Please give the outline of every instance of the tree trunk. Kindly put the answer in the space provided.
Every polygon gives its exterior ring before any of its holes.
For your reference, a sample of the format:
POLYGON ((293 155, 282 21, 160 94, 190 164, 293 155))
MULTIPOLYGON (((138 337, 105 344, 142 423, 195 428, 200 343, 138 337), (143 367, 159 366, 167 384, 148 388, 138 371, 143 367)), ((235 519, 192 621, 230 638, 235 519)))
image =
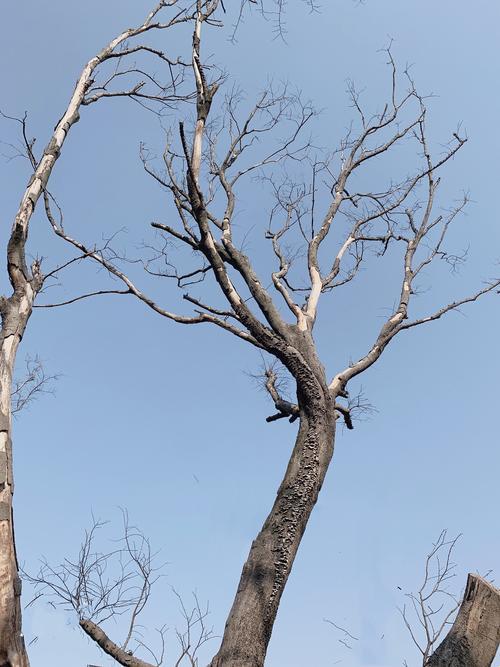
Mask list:
POLYGON ((2 329, 0 335, 0 667, 29 667, 29 662, 22 633, 21 618, 21 580, 19 576, 15 542, 12 505, 14 486, 13 480, 11 395, 13 370, 18 347, 31 311, 33 292, 28 288, 28 293, 20 297, 16 295, 2 304, 2 329))
POLYGON ((477 575, 469 574, 466 588, 461 606, 455 621, 448 634, 432 656, 428 660, 427 667, 490 667, 500 644, 500 591, 477 575))
POLYGON ((284 479, 278 491, 275 503, 260 532, 252 544, 248 558, 243 568, 237 592, 227 621, 221 647, 209 667, 262 667, 282 594, 291 570, 299 545, 320 490, 333 453, 335 425, 334 412, 327 397, 319 409, 301 411, 300 426, 295 445, 284 479))

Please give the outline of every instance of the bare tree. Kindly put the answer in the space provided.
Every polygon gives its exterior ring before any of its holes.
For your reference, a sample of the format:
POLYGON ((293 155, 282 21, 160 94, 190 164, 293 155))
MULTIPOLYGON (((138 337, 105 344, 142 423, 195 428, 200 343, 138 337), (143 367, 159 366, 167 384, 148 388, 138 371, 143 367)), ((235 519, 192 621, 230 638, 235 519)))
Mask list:
MULTIPOLYGON (((33 170, 12 229, 7 256, 12 295, 1 300, 2 328, 0 339, 1 474, 3 486, 0 513, 0 663, 12 667, 29 665, 21 632, 20 589, 12 523, 12 462, 11 417, 12 373, 17 349, 44 281, 83 259, 94 260, 124 287, 83 293, 63 303, 40 303, 38 307, 66 305, 97 294, 133 295, 163 317, 184 324, 213 324, 250 344, 271 359, 265 370, 266 387, 277 411, 268 422, 286 417, 299 425, 286 472, 266 521, 253 542, 243 569, 221 645, 210 667, 258 667, 263 666, 277 611, 299 546, 331 461, 337 418, 353 428, 348 383, 376 363, 392 340, 400 333, 435 320, 497 289, 500 280, 493 280, 480 289, 425 315, 413 315, 414 299, 422 273, 438 263, 454 266, 462 259, 446 249, 446 234, 467 203, 467 195, 449 208, 438 207, 440 172, 468 140, 459 130, 452 133, 444 150, 434 158, 426 131, 427 107, 408 72, 398 75, 390 48, 386 50, 390 74, 389 95, 379 111, 367 112, 354 85, 348 89, 356 120, 336 149, 326 155, 316 148, 307 131, 315 116, 314 107, 288 86, 266 88, 253 107, 243 113, 243 99, 235 89, 222 97, 220 76, 203 63, 201 47, 203 25, 219 25, 218 12, 225 7, 219 0, 201 0, 183 5, 177 0, 162 0, 138 27, 122 32, 85 66, 70 101, 42 157, 35 156, 24 118, 19 119, 25 150, 33 170), (161 170, 156 169, 146 148, 141 151, 145 170, 170 193, 178 224, 152 223, 164 241, 143 264, 149 273, 175 280, 192 312, 179 314, 158 304, 124 271, 122 260, 107 241, 102 248, 87 244, 68 232, 48 182, 69 131, 78 119, 81 108, 108 97, 125 97, 153 110, 191 99, 189 84, 182 86, 189 74, 193 80, 195 117, 192 123, 184 117, 168 136, 161 170), (357 361, 328 371, 320 360, 313 335, 321 301, 356 279, 362 266, 368 269, 376 258, 388 260, 394 269, 395 304, 368 349, 357 361), (275 262, 269 278, 262 279, 255 263, 244 253, 235 220, 239 203, 239 183, 248 176, 259 176, 259 196, 266 185, 273 198, 263 232, 275 262), (71 260, 45 273, 36 259, 28 270, 25 249, 32 212, 41 196, 54 233, 77 251, 71 260), (169 58, 160 50, 130 41, 152 30, 161 30, 194 21, 190 59, 169 58), (411 152, 419 161, 410 173, 395 173, 384 183, 378 164, 398 149, 404 158, 411 152), (167 84, 141 68, 126 64, 128 56, 139 53, 160 60, 170 74, 167 84), (278 360, 295 384, 295 398, 289 402, 280 394, 271 360, 278 360), (117 62, 117 66, 97 79, 97 68, 117 62), (187 251, 176 262, 171 240, 187 251), (184 290, 193 283, 205 293, 194 296, 184 290)), ((124 601, 140 610, 144 597, 111 598, 123 588, 101 588, 101 562, 88 552, 96 587, 89 599, 84 591, 75 596, 70 570, 50 573, 63 579, 62 593, 81 618, 82 627, 102 648, 124 665, 148 665, 126 654, 126 649, 112 641, 100 626, 107 611, 124 601)), ((285 2, 274 3, 281 18, 285 2)))
MULTIPOLYGON (((175 589, 184 626, 175 630, 178 647, 177 653, 167 650, 167 629, 165 625, 156 629, 158 640, 156 649, 145 639, 139 617, 151 599, 152 590, 162 576, 163 565, 158 562, 158 554, 153 552, 149 541, 137 527, 130 525, 127 513, 123 511, 123 529, 121 538, 113 540, 113 548, 107 551, 97 546, 97 537, 106 524, 96 519, 86 533, 77 557, 73 559, 67 557, 56 568, 43 559, 39 572, 34 576, 23 571, 23 577, 33 585, 36 593, 28 606, 43 598, 51 604, 76 613, 80 627, 106 654, 125 667, 158 667, 163 664, 198 667, 200 649, 216 636, 207 624, 208 606, 202 607, 195 593, 193 607, 188 607, 175 589), (115 634, 118 620, 123 630, 124 638, 119 645, 111 640, 105 627, 111 620, 115 634), (139 653, 148 654, 148 661, 139 657, 139 653)), ((500 592, 490 582, 476 574, 469 574, 462 602, 450 589, 450 582, 456 575, 452 554, 459 537, 447 540, 447 531, 442 531, 425 561, 423 580, 418 592, 405 594, 411 603, 399 610, 413 642, 422 655, 422 667, 480 667, 491 665, 500 644, 500 592)), ((360 638, 330 619, 323 620, 341 633, 338 642, 351 651, 360 638)))
POLYGON ((68 233, 52 211, 50 197, 45 197, 46 212, 55 233, 83 255, 96 261, 124 285, 123 294, 134 295, 160 315, 182 324, 212 324, 238 337, 280 363, 296 385, 296 398, 289 402, 281 396, 269 363, 265 383, 277 411, 268 421, 286 417, 299 425, 289 463, 268 517, 253 542, 242 573, 219 650, 210 667, 259 667, 263 665, 280 600, 306 527, 332 458, 337 418, 352 428, 348 384, 375 364, 396 336, 455 311, 498 288, 500 281, 496 278, 471 294, 454 300, 427 314, 414 315, 414 300, 422 274, 437 265, 454 267, 463 259, 446 248, 447 233, 468 202, 466 194, 449 208, 439 202, 441 171, 464 146, 468 138, 458 128, 435 157, 426 130, 428 112, 425 96, 419 93, 408 71, 399 74, 390 48, 386 49, 389 71, 389 92, 379 111, 369 112, 353 84, 348 90, 356 118, 338 147, 331 154, 321 154, 307 132, 316 114, 313 107, 287 86, 266 88, 253 107, 242 113, 243 100, 235 88, 224 97, 219 93, 220 83, 203 64, 201 48, 203 26, 212 24, 219 3, 198 0, 192 44, 191 68, 196 88, 196 114, 192 124, 183 119, 167 136, 162 169, 156 168, 145 146, 141 152, 145 170, 171 195, 179 224, 151 223, 163 238, 153 257, 143 260, 147 272, 174 280, 193 311, 186 315, 166 309, 141 290, 124 269, 118 254, 98 252, 68 233), (376 258, 388 261, 394 272, 395 303, 371 344, 356 362, 327 371, 318 353, 313 335, 320 305, 326 297, 355 280, 362 268, 369 269, 376 258), (255 263, 244 253, 235 220, 238 209, 240 181, 247 176, 259 176, 259 197, 266 185, 274 198, 263 233, 276 262, 268 277, 262 278, 255 263), (417 164, 411 172, 394 173, 384 182, 379 164, 397 151, 401 162, 410 155, 417 157, 417 164), (195 284, 203 295, 187 293, 185 286, 195 284))
POLYGON ((426 667, 445 667, 452 665, 459 667, 479 667, 491 665, 497 653, 500 642, 500 591, 489 582, 476 574, 469 574, 462 602, 456 618, 449 632, 426 663, 426 667))
POLYGON ((459 667, 478 667, 491 665, 500 644, 500 592, 490 582, 476 574, 469 574, 465 591, 460 601, 450 589, 449 582, 456 576, 454 571, 456 567, 452 560, 453 550, 460 536, 447 540, 447 531, 443 530, 426 558, 422 583, 417 593, 408 593, 410 612, 405 605, 400 611, 413 642, 421 653, 423 667, 445 667, 453 664, 459 667))
POLYGON ((190 608, 177 592, 173 591, 178 601, 182 619, 182 628, 174 630, 178 647, 176 656, 171 658, 166 648, 167 628, 164 624, 156 629, 157 640, 156 647, 144 640, 140 618, 151 597, 152 589, 162 576, 163 564, 157 561, 159 554, 152 551, 150 542, 136 526, 129 525, 128 515, 124 511, 122 534, 111 550, 102 549, 98 540, 99 534, 105 526, 104 522, 94 519, 90 529, 86 531, 78 555, 73 559, 66 557, 57 568, 43 560, 39 571, 35 576, 23 572, 23 577, 34 586, 36 594, 30 605, 42 596, 54 605, 76 613, 80 627, 104 652, 125 667, 160 667, 168 656, 173 667, 198 666, 198 654, 201 647, 214 637, 212 629, 207 625, 208 605, 202 606, 197 595, 193 594, 194 604, 190 608), (118 644, 111 640, 103 628, 108 621, 120 621, 125 630, 123 640, 118 644), (142 660, 137 654, 141 651, 148 655, 148 661, 142 660))
POLYGON ((449 589, 449 581, 456 576, 454 571, 456 567, 452 560, 453 550, 460 536, 447 540, 447 530, 443 530, 439 536, 426 558, 422 584, 417 593, 410 593, 406 594, 410 602, 410 609, 417 622, 412 622, 406 604, 400 611, 405 624, 415 645, 422 654, 423 665, 425 666, 438 641, 447 627, 452 623, 451 619, 461 604, 449 589))
MULTIPOLYGON (((0 111, 1 118, 18 124, 21 136, 21 148, 16 144, 9 144, 14 157, 21 156, 29 161, 31 172, 12 226, 7 248, 7 270, 12 293, 0 297, 0 508, 0 663, 14 667, 26 667, 29 663, 21 630, 21 616, 20 599, 21 589, 14 537, 12 505, 13 492, 12 439, 12 396, 14 400, 14 412, 28 404, 32 396, 45 385, 45 379, 39 375, 27 384, 13 384, 13 375, 17 351, 38 296, 49 281, 90 254, 80 254, 46 271, 42 269, 42 260, 36 254, 30 265, 26 248, 31 218, 41 196, 44 200, 47 210, 52 197, 48 189, 50 177, 68 136, 84 108, 107 98, 126 98, 158 114, 170 108, 180 100, 190 100, 193 92, 183 86, 186 69, 192 65, 179 57, 169 57, 163 50, 139 40, 150 32, 163 31, 191 22, 197 15, 197 3, 186 0, 159 0, 141 23, 120 33, 85 64, 67 106, 62 113, 42 154, 38 156, 35 149, 35 140, 28 135, 27 116, 15 117, 0 111), (166 75, 164 81, 148 69, 147 59, 153 59, 161 64, 166 75), (139 56, 144 59, 145 66, 136 63, 139 56)), ((219 6, 219 0, 207 3, 211 15, 219 6)), ((94 246, 93 252, 106 253, 106 244, 101 248, 94 246)), ((100 290, 96 294, 113 293, 117 290, 100 290)))
POLYGON ((31 173, 12 227, 7 248, 7 268, 12 294, 0 297, 1 328, 0 333, 0 663, 6 667, 25 667, 29 664, 22 633, 20 600, 21 588, 14 539, 12 511, 13 483, 12 452, 12 395, 14 395, 14 409, 29 400, 29 394, 22 399, 19 385, 13 387, 13 372, 17 351, 33 309, 34 302, 48 280, 83 257, 77 257, 45 272, 40 258, 35 258, 28 267, 26 246, 31 218, 40 197, 49 198, 47 188, 51 175, 68 135, 79 118, 82 107, 89 106, 102 99, 113 97, 126 97, 157 112, 183 98, 182 87, 185 65, 180 58, 171 59, 162 51, 140 42, 140 38, 153 31, 163 31, 191 21, 193 17, 193 5, 179 0, 161 0, 138 26, 124 30, 113 39, 84 66, 68 104, 55 126, 51 138, 41 156, 36 155, 33 140, 28 135, 26 114, 22 118, 11 117, 2 112, 2 118, 18 123, 23 145, 19 152, 30 162, 31 173), (167 77, 164 82, 136 66, 129 58, 137 55, 158 60, 165 66, 167 77))
MULTIPOLYGON (((500 644, 500 591, 484 578, 476 574, 469 574, 465 591, 460 601, 451 584, 456 575, 456 565, 452 560, 453 552, 460 535, 448 540, 447 531, 443 529, 425 560, 424 571, 421 585, 417 592, 406 593, 409 603, 399 610, 412 641, 422 656, 422 667, 475 667, 491 665, 500 644)), ((323 619, 341 634, 337 641, 351 651, 360 639, 347 629, 328 619, 323 619)), ((403 666, 408 667, 408 662, 404 659, 403 666)))

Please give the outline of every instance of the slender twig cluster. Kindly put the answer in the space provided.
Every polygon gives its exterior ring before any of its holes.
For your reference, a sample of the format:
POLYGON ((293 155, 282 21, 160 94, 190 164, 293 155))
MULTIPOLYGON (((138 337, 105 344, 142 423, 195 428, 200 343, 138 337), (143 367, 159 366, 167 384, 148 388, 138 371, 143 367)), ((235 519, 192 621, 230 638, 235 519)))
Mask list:
POLYGON ((455 614, 460 605, 460 600, 448 588, 450 581, 456 576, 454 571, 456 566, 452 559, 453 551, 461 535, 448 539, 446 530, 442 530, 432 549, 426 557, 423 580, 418 592, 406 594, 410 603, 410 608, 417 622, 413 623, 406 605, 399 611, 415 645, 422 655, 424 667, 439 641, 443 636, 445 631, 452 623, 455 614))

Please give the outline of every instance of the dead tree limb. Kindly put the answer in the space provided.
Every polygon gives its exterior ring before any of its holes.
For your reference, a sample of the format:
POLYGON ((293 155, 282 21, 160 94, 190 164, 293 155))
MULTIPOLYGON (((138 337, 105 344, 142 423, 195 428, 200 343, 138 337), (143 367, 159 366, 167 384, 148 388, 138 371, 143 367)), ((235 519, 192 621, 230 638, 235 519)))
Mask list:
POLYGON ((430 265, 451 258, 445 246, 448 231, 467 203, 466 196, 450 209, 436 213, 442 170, 466 144, 467 138, 454 131, 446 147, 435 158, 428 141, 426 98, 419 93, 408 72, 399 75, 390 48, 387 52, 390 88, 386 103, 373 115, 365 110, 353 85, 348 92, 358 120, 333 154, 315 157, 310 137, 306 133, 316 114, 310 103, 287 87, 268 87, 245 114, 240 113, 241 96, 232 92, 218 105, 223 123, 209 123, 220 100, 218 80, 209 81, 210 72, 202 57, 202 30, 213 24, 218 2, 197 1, 191 49, 191 73, 196 90, 196 115, 190 127, 185 118, 171 128, 163 155, 164 173, 155 172, 144 149, 141 153, 146 171, 170 194, 179 219, 167 225, 155 223, 167 242, 170 237, 196 259, 195 267, 177 271, 165 251, 162 256, 168 269, 154 273, 175 280, 182 290, 183 277, 201 276, 211 287, 208 298, 187 295, 186 301, 194 307, 194 313, 185 316, 163 307, 139 288, 119 265, 120 258, 93 250, 64 229, 51 215, 49 198, 45 197, 46 211, 54 232, 77 250, 78 254, 94 260, 158 315, 182 324, 211 323, 262 350, 282 364, 295 384, 296 400, 286 402, 272 387, 268 389, 277 410, 268 420, 299 420, 299 428, 282 483, 263 527, 252 543, 227 622, 221 646, 210 667, 262 667, 280 602, 305 530, 332 460, 337 416, 341 413, 348 428, 352 426, 351 411, 336 400, 345 397, 349 382, 375 364, 395 337, 418 325, 433 321, 499 288, 500 280, 495 278, 473 294, 451 302, 423 318, 414 314, 417 279, 430 265), (329 296, 358 277, 368 252, 382 260, 390 254, 395 266, 395 303, 363 355, 343 369, 326 370, 313 337, 320 307, 329 296), (237 186, 243 177, 258 174, 275 198, 264 237, 270 242, 274 263, 270 272, 262 277, 257 264, 244 251, 235 221, 239 203, 237 186), (385 176, 382 185, 371 190, 360 189, 361 173, 403 145, 414 147, 418 162, 411 170, 385 176), (216 292, 224 305, 210 302, 216 292), (301 169, 295 180, 287 170, 301 169))
POLYGON ((12 394, 16 396, 13 375, 17 352, 33 310, 35 300, 42 290, 44 282, 51 272, 44 277, 39 257, 29 263, 26 248, 31 220, 40 197, 47 197, 47 190, 52 173, 71 130, 79 120, 82 108, 102 98, 125 96, 141 103, 170 104, 180 97, 179 85, 186 65, 179 59, 169 60, 163 53, 141 44, 129 48, 127 44, 153 31, 164 30, 193 20, 193 9, 188 2, 184 7, 179 0, 159 0, 139 25, 121 32, 84 65, 65 109, 56 124, 42 155, 35 155, 34 140, 28 138, 26 131, 26 116, 15 119, 2 114, 4 118, 19 121, 24 147, 23 155, 30 163, 31 173, 11 228, 7 246, 7 269, 11 293, 0 297, 1 326, 0 331, 0 664, 9 667, 29 667, 29 662, 22 631, 20 596, 21 584, 15 544, 12 507, 14 487, 12 433, 12 394), (149 75, 144 81, 136 80, 125 90, 110 89, 110 84, 125 77, 136 77, 141 74, 133 67, 120 68, 129 55, 139 51, 168 65, 170 74, 168 83, 163 85, 149 75), (106 78, 103 84, 96 83, 105 65, 111 62, 119 63, 112 76, 106 78), (166 11, 171 13, 163 21, 166 11))
MULTIPOLYGON (((155 272, 146 261, 148 272, 175 280, 180 288, 194 276, 210 283, 209 298, 184 295, 194 311, 186 315, 175 313, 147 295, 121 267, 120 258, 93 248, 67 232, 52 214, 49 194, 43 190, 47 216, 56 235, 78 251, 78 256, 94 260, 122 285, 126 294, 134 295, 159 315, 182 324, 214 324, 280 361, 294 382, 296 397, 292 402, 270 392, 278 412, 271 421, 287 417, 300 423, 282 482, 268 516, 249 550, 220 647, 210 667, 262 667, 280 602, 307 524, 333 458, 337 414, 342 414, 348 428, 353 425, 349 410, 336 401, 346 395, 348 383, 375 364, 395 337, 420 324, 435 320, 499 288, 497 277, 471 295, 454 301, 423 317, 414 314, 418 277, 431 265, 452 258, 445 246, 448 231, 467 203, 467 196, 450 209, 437 212, 442 170, 466 144, 467 138, 453 131, 444 151, 435 156, 428 141, 426 97, 420 94, 408 72, 398 73, 391 51, 387 49, 390 88, 386 103, 375 114, 365 110, 353 85, 348 89, 357 120, 333 153, 317 157, 308 130, 316 114, 312 105, 288 87, 268 87, 245 114, 240 113, 241 97, 234 91, 220 101, 220 79, 210 80, 211 69, 202 61, 202 30, 216 23, 217 0, 197 0, 194 5, 190 68, 197 99, 192 124, 183 116, 169 132, 163 156, 164 174, 153 170, 146 151, 141 151, 145 169, 170 195, 178 220, 168 224, 154 223, 167 243, 170 237, 197 261, 194 267, 177 271, 166 251, 158 253, 168 269, 155 272), (319 311, 327 297, 357 278, 368 252, 382 260, 390 255, 395 267, 395 304, 360 358, 343 368, 325 369, 314 338, 319 311), (238 187, 242 178, 256 173, 275 198, 264 237, 270 242, 274 264, 266 276, 245 252, 235 221, 240 203, 238 187), (361 187, 368 169, 402 146, 413 146, 417 161, 411 170, 382 175, 383 183, 366 190, 361 187), (217 105, 223 122, 211 124, 217 105), (210 302, 215 292, 223 302, 223 306, 210 302), (289 174, 298 168, 297 178, 289 174)), ((20 270, 12 261, 13 281, 20 270)), ((136 97, 143 89, 134 88, 129 96, 136 97)))
POLYGON ((87 619, 82 619, 79 623, 80 626, 87 635, 108 655, 125 667, 157 667, 136 657, 130 652, 125 651, 112 641, 100 627, 92 621, 87 619))
MULTIPOLYGON (((163 564, 156 564, 158 554, 152 551, 148 538, 136 527, 129 524, 127 512, 123 512, 123 531, 120 540, 113 539, 111 549, 104 547, 99 536, 106 524, 95 519, 85 535, 77 556, 73 558, 67 556, 60 565, 52 565, 45 561, 36 575, 24 574, 25 579, 34 586, 36 593, 33 603, 42 598, 49 599, 51 605, 76 614, 80 628, 108 655, 125 667, 159 667, 165 660, 167 630, 166 626, 156 627, 155 640, 147 641, 140 618, 151 599, 152 589, 161 583, 163 564), (116 620, 124 621, 123 638, 120 642, 113 641, 109 633, 118 634, 116 620), (147 661, 138 656, 145 654, 151 657, 147 661)), ((174 590, 180 609, 183 624, 175 629, 178 646, 175 667, 186 664, 196 667, 201 647, 214 637, 212 628, 207 625, 209 606, 202 606, 196 594, 192 606, 187 605, 181 596, 174 590)))

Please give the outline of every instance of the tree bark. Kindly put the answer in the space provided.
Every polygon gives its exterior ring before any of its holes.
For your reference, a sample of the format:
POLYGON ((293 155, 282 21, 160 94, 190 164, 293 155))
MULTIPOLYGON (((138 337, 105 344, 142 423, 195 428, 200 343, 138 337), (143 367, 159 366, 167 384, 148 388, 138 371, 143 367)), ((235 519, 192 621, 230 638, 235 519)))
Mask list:
POLYGON ((311 404, 301 407, 300 426, 292 456, 272 509, 260 532, 252 544, 249 555, 243 569, 235 598, 226 625, 220 649, 209 667, 262 667, 282 594, 291 571, 294 560, 308 521, 316 501, 333 454, 335 426, 334 411, 327 393, 311 411, 311 404))
POLYGON ((500 644, 500 591, 482 578, 477 575, 469 574, 467 584, 462 603, 454 623, 444 640, 427 662, 427 667, 490 667, 500 644))
POLYGON ((136 657, 131 653, 129 653, 113 642, 99 626, 90 620, 86 619, 82 619, 79 623, 81 627, 84 631, 105 653, 113 658, 117 662, 125 667, 155 667, 150 663, 146 662, 136 657))
POLYGON ((17 350, 31 312, 34 293, 28 283, 24 295, 14 294, 11 299, 2 301, 2 329, 0 335, 0 667, 30 667, 21 627, 21 583, 16 552, 13 519, 13 492, 12 429, 11 396, 13 371, 17 350))

